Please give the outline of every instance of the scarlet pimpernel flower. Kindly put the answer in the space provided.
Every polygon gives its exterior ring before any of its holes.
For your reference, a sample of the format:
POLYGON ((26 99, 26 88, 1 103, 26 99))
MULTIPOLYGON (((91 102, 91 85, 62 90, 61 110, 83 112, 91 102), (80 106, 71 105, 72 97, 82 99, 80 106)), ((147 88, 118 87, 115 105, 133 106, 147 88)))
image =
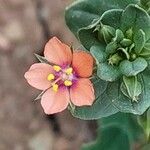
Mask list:
POLYGON ((89 106, 93 104, 95 98, 93 85, 92 84, 89 78, 92 74, 93 68, 93 57, 88 53, 84 51, 79 50, 71 51, 70 47, 67 45, 63 43, 55 37, 51 38, 45 46, 44 55, 46 59, 49 63, 36 63, 31 66, 29 70, 25 73, 25 77, 30 85, 40 90, 44 90, 43 94, 44 93, 41 98, 41 104, 46 114, 52 114, 60 112, 67 108, 68 104, 73 104, 76 106, 89 106))

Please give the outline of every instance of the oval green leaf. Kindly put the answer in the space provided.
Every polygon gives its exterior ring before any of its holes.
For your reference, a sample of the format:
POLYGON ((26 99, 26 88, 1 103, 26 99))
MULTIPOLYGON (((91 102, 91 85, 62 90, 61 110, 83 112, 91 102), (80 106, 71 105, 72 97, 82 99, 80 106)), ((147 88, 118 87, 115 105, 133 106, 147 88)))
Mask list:
POLYGON ((121 71, 123 75, 128 76, 136 76, 136 75, 144 70, 146 69, 144 68, 146 68, 148 64, 146 60, 143 58, 139 58, 141 57, 138 58, 135 60, 131 62, 132 61, 126 60, 125 60, 121 62, 119 68, 120 66, 120 71, 121 71))
POLYGON ((111 82, 117 80, 120 76, 121 74, 119 68, 117 66, 113 66, 106 63, 100 63, 97 68, 97 76, 103 80, 111 82))

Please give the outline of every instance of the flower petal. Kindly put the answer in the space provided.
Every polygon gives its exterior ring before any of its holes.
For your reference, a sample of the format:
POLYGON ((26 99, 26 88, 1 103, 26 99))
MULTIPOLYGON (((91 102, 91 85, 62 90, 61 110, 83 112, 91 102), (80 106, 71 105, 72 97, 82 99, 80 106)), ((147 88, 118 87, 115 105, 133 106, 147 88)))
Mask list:
POLYGON ((82 78, 78 79, 76 83, 70 88, 70 95, 72 103, 77 106, 92 105, 94 100, 95 100, 94 89, 92 84, 90 80, 85 78, 82 78))
POLYGON ((72 65, 78 76, 85 78, 90 76, 92 75, 93 67, 93 58, 89 53, 82 51, 75 51, 73 54, 73 58, 72 65))
POLYGON ((33 64, 30 68, 25 74, 24 76, 27 80, 30 85, 40 90, 45 90, 50 87, 50 81, 47 80, 47 76, 51 73, 53 72, 53 70, 52 66, 49 65, 44 63, 35 63, 37 64, 33 64))
POLYGON ((60 112, 67 108, 67 107, 69 103, 69 92, 67 88, 61 87, 63 88, 58 88, 60 89, 56 92, 53 91, 52 88, 48 89, 44 94, 42 97, 41 102, 42 107, 43 107, 45 113, 48 114, 52 114, 60 112))
POLYGON ((64 65, 69 65, 71 63, 72 57, 72 53, 70 47, 68 45, 64 44, 58 39, 55 37, 53 37, 53 38, 49 40, 45 47, 44 54, 45 58, 50 62, 61 66, 64 65))

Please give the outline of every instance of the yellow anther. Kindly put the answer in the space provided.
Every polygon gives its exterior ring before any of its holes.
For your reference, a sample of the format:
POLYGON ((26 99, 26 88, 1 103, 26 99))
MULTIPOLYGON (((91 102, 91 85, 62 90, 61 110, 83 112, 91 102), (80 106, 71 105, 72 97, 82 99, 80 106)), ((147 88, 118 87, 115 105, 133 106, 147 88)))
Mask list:
POLYGON ((71 68, 66 69, 65 72, 67 75, 71 75, 73 71, 74 70, 70 67, 71 68))
POLYGON ((65 80, 64 83, 65 86, 71 86, 72 85, 72 81, 68 80, 65 80))
POLYGON ((56 78, 55 77, 53 74, 49 74, 47 78, 48 81, 50 81, 56 78))
POLYGON ((61 67, 56 65, 54 65, 53 68, 56 72, 59 72, 61 69, 61 67))
POLYGON ((58 90, 58 84, 53 84, 52 87, 53 91, 57 92, 58 90))

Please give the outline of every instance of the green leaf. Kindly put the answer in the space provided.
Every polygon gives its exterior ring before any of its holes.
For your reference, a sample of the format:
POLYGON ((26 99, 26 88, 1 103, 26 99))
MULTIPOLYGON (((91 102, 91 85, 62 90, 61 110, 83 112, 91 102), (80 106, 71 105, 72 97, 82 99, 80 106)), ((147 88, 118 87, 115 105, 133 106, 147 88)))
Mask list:
POLYGON ((140 124, 144 131, 148 142, 149 139, 150 141, 150 107, 143 115, 139 116, 138 117, 139 124, 140 124))
POLYGON ((130 150, 130 145, 129 141, 128 136, 125 131, 115 126, 110 126, 112 127, 107 127, 100 130, 102 131, 98 134, 100 134, 97 140, 94 142, 88 145, 83 146, 81 150, 121 150, 119 149, 124 150, 130 150))
POLYGON ((131 62, 132 61, 126 60, 125 60, 121 62, 119 68, 120 66, 120 71, 121 71, 123 75, 128 76, 136 76, 136 75, 144 70, 146 69, 144 68, 146 68, 148 64, 146 60, 143 58, 139 58, 141 57, 138 58, 135 60, 131 62))
POLYGON ((146 43, 144 47, 139 55, 145 58, 150 59, 150 43, 146 43))
POLYGON ((125 113, 118 113, 113 115, 112 115, 108 117, 104 118, 101 120, 99 120, 99 123, 102 128, 109 126, 115 126, 119 127, 125 131, 128 135, 130 143, 134 143, 136 141, 140 141, 142 142, 143 137, 144 137, 142 128, 141 127, 138 123, 137 118, 136 116, 131 114, 125 113))
POLYGON ((96 95, 96 99, 93 105, 88 107, 89 106, 81 107, 76 107, 74 111, 71 111, 72 115, 75 117, 85 120, 89 120, 98 119, 100 118, 109 116, 118 112, 118 109, 114 107, 111 103, 110 99, 106 98, 108 97, 106 93, 105 92, 108 83, 100 79, 99 79, 95 82, 94 83, 95 91, 96 95))
POLYGON ((98 46, 102 47, 106 46, 105 43, 101 43, 98 39, 97 37, 97 33, 92 31, 94 30, 92 29, 87 29, 89 30, 82 28, 78 33, 80 43, 88 50, 90 50, 91 46, 96 45, 100 45, 98 46))
POLYGON ((145 37, 146 41, 150 39, 150 17, 145 10, 138 6, 139 5, 134 5, 132 4, 128 6, 127 7, 123 13, 122 16, 121 23, 122 21, 121 30, 124 32, 130 29, 133 29, 133 33, 135 33, 139 31, 140 29, 144 31, 145 33, 145 37))
POLYGON ((76 1, 70 5, 70 6, 66 8, 65 17, 66 23, 72 32, 77 36, 77 34, 78 30, 89 25, 91 22, 92 24, 93 19, 99 18, 99 11, 97 6, 98 6, 97 3, 98 4, 99 0, 94 0, 97 4, 90 2, 92 1, 83 1, 77 0, 79 1, 76 1))
POLYGON ((129 95, 124 83, 122 83, 120 89, 123 94, 127 97, 128 97, 128 100, 132 99, 131 98, 129 95))
POLYGON ((107 97, 110 101, 112 106, 113 104, 120 112, 129 113, 138 114, 140 115, 144 113, 149 106, 150 108, 150 100, 149 102, 150 96, 149 94, 150 90, 150 86, 149 84, 145 85, 146 80, 150 79, 146 73, 144 72, 143 76, 142 74, 142 79, 139 80, 140 83, 141 81, 142 87, 142 92, 140 96, 138 102, 133 102, 122 93, 120 89, 120 86, 122 82, 115 82, 109 83, 106 90, 107 97))
POLYGON ((97 68, 97 76, 103 80, 112 82, 113 81, 117 80, 120 76, 121 74, 117 66, 113 66, 106 63, 100 63, 97 68))
POLYGON ((80 28, 88 26, 92 21, 94 19, 100 16, 106 11, 112 9, 124 9, 127 5, 132 3, 134 4, 138 3, 138 0, 126 0, 122 1, 118 0, 83 0, 76 0, 76 1, 72 3, 69 7, 66 8, 65 16, 66 22, 68 26, 75 35, 77 35, 77 33, 80 28))
MULTIPOLYGON (((83 45, 85 48, 89 50, 92 45, 96 44, 100 43, 99 42, 93 33, 93 30, 89 30, 85 29, 83 29, 91 24, 92 24, 93 20, 96 19, 98 20, 105 11, 112 9, 124 9, 127 5, 131 3, 135 4, 139 1, 137 0, 126 0, 122 1, 118 0, 82 0, 78 0, 74 2, 70 5, 70 6, 66 8, 65 17, 66 23, 70 29, 75 35, 77 38, 79 37, 80 41, 83 45), (80 33, 79 31, 80 29, 80 33), (82 29, 84 30, 81 30, 82 29), (78 34, 79 32, 79 35, 78 34)), ((116 20, 115 24, 118 26, 117 24, 118 20, 117 21, 118 17, 117 18, 115 13, 114 21, 116 18, 116 20)), ((113 20, 112 16, 111 18, 106 17, 110 20, 113 20)), ((109 22, 105 25, 109 25, 110 21, 109 22)))
POLYGON ((120 27, 121 21, 121 17, 123 10, 121 9, 112 9, 105 11, 100 18, 101 22, 105 25, 107 25, 113 27, 114 29, 118 29, 120 27))
POLYGON ((119 110, 119 111, 124 112, 124 110, 129 111, 131 109, 132 111, 133 107, 132 109, 132 103, 131 103, 129 98, 125 97, 122 93, 120 89, 121 82, 119 81, 117 82, 113 82, 108 84, 106 91, 107 96, 108 95, 107 99, 108 98, 114 106, 115 107, 119 110))
POLYGON ((92 82, 94 86, 96 99, 99 98, 100 95, 103 94, 107 87, 107 82, 103 81, 99 78, 97 76, 93 76, 95 77, 92 79, 92 82))
POLYGON ((84 144, 81 150, 119 150, 121 149, 130 150, 137 141, 140 144, 142 144, 143 138, 143 133, 141 127, 138 125, 136 117, 132 115, 123 113, 118 113, 109 117, 103 118, 102 120, 98 120, 99 129, 98 132, 98 136, 96 140, 95 141, 88 144, 84 144))
POLYGON ((95 31, 98 31, 100 27, 100 25, 97 25, 100 23, 100 19, 94 19, 91 24, 85 27, 81 28, 78 32, 78 37, 83 46, 85 46, 86 49, 89 50, 91 46, 95 45, 99 45, 100 47, 104 47, 105 45, 104 43, 100 43, 100 42, 97 37, 98 37, 98 33, 95 31))
POLYGON ((124 35, 122 31, 118 29, 116 31, 116 35, 113 40, 117 42, 117 43, 121 42, 124 38, 124 35))
POLYGON ((145 32, 144 34, 143 30, 139 30, 139 31, 135 33, 134 37, 135 49, 136 54, 139 54, 142 50, 144 46, 146 41, 145 36, 145 32))
POLYGON ((79 118, 85 120, 93 120, 98 119, 100 118, 109 116, 118 112, 119 110, 115 107, 114 106, 107 97, 106 93, 104 93, 98 97, 95 101, 95 102, 92 106, 86 107, 76 107, 74 111, 72 112, 71 112, 74 117, 79 118))
MULTIPOLYGON (((116 10, 109 10, 104 13, 101 18, 98 19, 93 22, 88 26, 80 29, 79 31, 78 29, 78 37, 83 46, 85 46, 85 48, 90 49, 90 47, 96 44, 101 46, 104 45, 104 40, 106 43, 110 42, 110 41, 114 34, 115 30, 116 29, 112 28, 115 27, 115 28, 119 27, 119 23, 118 18, 120 18, 122 11, 123 10, 118 10, 114 9, 116 10), (94 27, 98 28, 95 26, 99 23, 100 23, 100 19, 103 25, 102 24, 102 29, 98 29, 100 33, 94 32, 94 27), (110 22, 110 18, 112 18, 112 22, 110 22), (107 25, 105 25, 105 22, 107 22, 107 25), (110 24, 112 25, 110 26, 108 26, 110 24), (106 29, 108 30, 110 31, 106 31, 106 29), (110 34, 111 32, 111 36, 110 34), (98 39, 99 37, 99 41, 98 39)), ((99 27, 100 28, 101 28, 100 24, 99 27)))
POLYGON ((107 56, 105 52, 103 51, 105 51, 105 47, 102 47, 101 45, 101 47, 97 45, 96 46, 92 46, 90 50, 91 53, 96 60, 96 61, 98 65, 101 61, 102 62, 106 61, 107 56))
POLYGON ((134 101, 138 101, 139 97, 139 96, 142 92, 142 87, 140 81, 139 83, 136 76, 131 77, 127 77, 123 76, 123 82, 122 89, 123 95, 125 92, 125 95, 132 99, 134 101))

